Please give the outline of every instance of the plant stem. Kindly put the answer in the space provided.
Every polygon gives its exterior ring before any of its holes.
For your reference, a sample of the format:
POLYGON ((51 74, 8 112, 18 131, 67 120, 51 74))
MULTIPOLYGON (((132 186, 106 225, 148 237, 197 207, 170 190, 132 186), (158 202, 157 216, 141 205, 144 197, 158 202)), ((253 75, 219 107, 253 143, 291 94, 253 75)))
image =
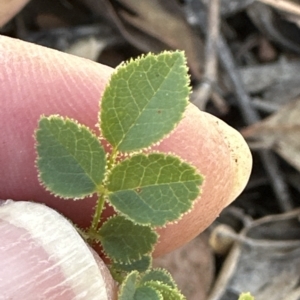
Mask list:
MULTIPOLYGON (((98 193, 99 197, 98 198, 96 207, 95 212, 93 218, 92 224, 90 228, 90 232, 96 232, 101 216, 102 211, 104 206, 105 200, 105 196, 107 192, 106 189, 105 181, 101 184, 103 184, 100 188, 101 193, 98 193)), ((113 151, 109 157, 107 165, 107 173, 111 172, 110 171, 113 167, 115 163, 117 155, 117 151, 115 150, 113 150, 113 151)))
POLYGON ((120 284, 123 282, 124 278, 124 276, 123 276, 119 273, 112 267, 109 267, 109 270, 114 280, 120 284))
POLYGON ((110 171, 112 169, 116 162, 116 158, 118 153, 114 148, 110 156, 109 157, 108 162, 107 166, 108 164, 108 171, 110 171))
POLYGON ((92 223, 91 228, 91 230, 96 231, 98 226, 98 224, 100 220, 102 211, 104 206, 105 200, 105 194, 101 193, 103 194, 100 194, 98 199, 92 223))

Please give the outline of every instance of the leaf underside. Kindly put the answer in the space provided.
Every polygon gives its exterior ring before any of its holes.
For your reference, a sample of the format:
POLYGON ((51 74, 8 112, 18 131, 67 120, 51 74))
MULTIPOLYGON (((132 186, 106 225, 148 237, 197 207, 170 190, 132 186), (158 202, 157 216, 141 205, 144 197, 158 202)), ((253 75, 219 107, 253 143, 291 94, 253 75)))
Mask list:
POLYGON ((99 230, 100 238, 103 248, 106 254, 114 261, 127 264, 133 261, 140 260, 144 255, 148 254, 152 251, 157 240, 157 233, 147 226, 143 226, 136 224, 122 216, 117 215, 111 218, 105 222, 99 230))
POLYGON ((101 130, 103 135, 116 150, 123 152, 128 152, 137 150, 148 147, 159 141, 165 136, 170 133, 182 118, 185 109, 188 103, 189 87, 189 78, 187 74, 186 60, 183 52, 167 52, 157 55, 150 54, 133 61, 127 63, 118 68, 112 76, 109 84, 105 90, 101 103, 100 122, 101 130))
POLYGON ((116 166, 109 175, 108 180, 109 200, 116 210, 127 216, 135 222, 142 224, 154 226, 162 226, 169 222, 177 219, 191 208, 194 200, 196 199, 199 193, 199 186, 202 181, 202 177, 196 172, 195 168, 181 161, 176 157, 169 155, 155 153, 150 155, 139 154, 125 160, 116 166))
POLYGON ((101 183, 104 178, 106 160, 104 150, 98 139, 89 129, 82 125, 80 125, 75 121, 57 116, 51 116, 49 117, 42 117, 39 122, 39 126, 36 135, 37 145, 36 147, 38 155, 37 164, 41 181, 43 182, 47 189, 55 194, 64 198, 81 198, 96 192, 97 188, 101 183))

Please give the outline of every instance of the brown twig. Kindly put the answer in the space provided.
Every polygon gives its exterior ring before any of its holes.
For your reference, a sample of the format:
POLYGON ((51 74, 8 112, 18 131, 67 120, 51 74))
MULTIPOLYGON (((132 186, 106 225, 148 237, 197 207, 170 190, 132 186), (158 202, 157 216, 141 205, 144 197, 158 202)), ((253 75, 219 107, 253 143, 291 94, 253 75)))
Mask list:
POLYGON ((219 34, 220 24, 220 19, 219 15, 220 11, 220 7, 219 0, 211 0, 208 5, 208 19, 207 32, 205 54, 205 62, 204 78, 202 82, 195 92, 192 102, 202 110, 205 108, 207 102, 211 95, 213 90, 213 86, 217 80, 217 60, 218 62, 217 46, 219 34))
POLYGON ((300 16, 300 5, 294 2, 289 1, 285 0, 255 0, 260 2, 271 6, 279 10, 296 15, 300 16))
MULTIPOLYGON (((233 91, 236 96, 238 105, 245 121, 247 125, 253 124, 259 121, 259 117, 258 113, 254 110, 251 104, 251 100, 244 87, 238 74, 238 70, 235 64, 233 56, 224 38, 220 34, 220 37, 218 45, 220 61, 221 62, 229 77, 233 86, 233 91)), ((292 210, 293 206, 287 185, 279 169, 278 163, 275 156, 271 151, 267 150, 261 150, 257 153, 259 153, 263 165, 270 180, 271 185, 278 202, 278 204, 282 211, 287 211, 292 210)))
MULTIPOLYGON (((218 49, 218 54, 220 61, 232 84, 234 93, 236 97, 238 105, 246 125, 250 125, 256 123, 260 119, 258 113, 251 104, 251 100, 244 87, 237 67, 234 58, 226 41, 221 34, 219 34, 218 49)), ((279 206, 282 211, 287 211, 292 210, 293 206, 288 187, 282 174, 279 169, 278 163, 275 156, 271 151, 265 150, 260 150, 259 152, 262 163, 265 169, 279 206)), ((192 11, 193 17, 197 19, 197 23, 201 28, 201 32, 206 32, 206 26, 200 18, 199 20, 199 15, 192 11)))

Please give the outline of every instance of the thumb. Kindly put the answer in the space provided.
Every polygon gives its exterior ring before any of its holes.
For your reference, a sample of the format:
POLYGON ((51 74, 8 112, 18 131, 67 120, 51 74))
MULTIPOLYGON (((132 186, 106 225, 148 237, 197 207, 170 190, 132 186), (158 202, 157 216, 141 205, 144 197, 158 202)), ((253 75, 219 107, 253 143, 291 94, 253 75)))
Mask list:
POLYGON ((94 252, 92 253, 75 229, 67 220, 55 211, 43 205, 29 202, 23 202, 3 201, 0 206, 0 286, 1 296, 7 299, 61 299, 65 300, 72 299, 96 299, 111 300, 116 299, 116 287, 108 271, 103 262, 94 252))

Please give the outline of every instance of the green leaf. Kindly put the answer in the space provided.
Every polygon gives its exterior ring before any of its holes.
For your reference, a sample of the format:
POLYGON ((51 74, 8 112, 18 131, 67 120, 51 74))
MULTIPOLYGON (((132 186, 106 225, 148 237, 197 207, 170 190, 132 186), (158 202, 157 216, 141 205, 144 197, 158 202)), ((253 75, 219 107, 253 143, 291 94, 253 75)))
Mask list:
POLYGON ((156 290, 149 286, 140 286, 142 287, 138 287, 136 291, 134 296, 134 300, 163 300, 163 298, 161 294, 156 290))
POLYGON ((134 271, 127 275, 127 276, 123 282, 119 290, 118 299, 119 300, 134 300, 134 296, 136 289, 136 281, 138 276, 138 272, 136 271, 134 271))
POLYGON ((170 286, 160 282, 156 281, 153 281, 149 282, 149 281, 145 283, 145 286, 149 286, 156 290, 160 292, 161 296, 162 295, 164 300, 186 300, 186 297, 183 295, 181 293, 178 289, 174 289, 170 287, 170 286))
POLYGON ((104 149, 94 134, 89 129, 75 121, 57 116, 51 116, 49 117, 42 117, 39 122, 39 126, 36 135, 37 144, 36 148, 38 154, 37 165, 39 172, 40 179, 48 190, 59 196, 66 198, 82 198, 96 192, 104 177, 106 161, 104 149))
POLYGON ((254 300, 254 298, 249 292, 247 293, 243 293, 240 295, 238 300, 254 300))
POLYGON ((141 273, 146 271, 150 266, 152 261, 152 257, 148 255, 144 255, 141 259, 133 261, 132 261, 128 264, 124 264, 118 263, 116 262, 112 264, 113 268, 119 271, 131 272, 132 271, 136 270, 141 273))
POLYGON ((104 250, 109 257, 113 260, 117 262, 125 263, 129 263, 133 261, 141 259, 144 255, 152 252, 155 244, 157 241, 157 233, 147 226, 143 226, 136 224, 122 216, 114 216, 107 221, 103 224, 99 231, 100 236, 100 240, 102 244, 104 250))
POLYGON ((199 186, 202 182, 202 178, 197 172, 195 168, 183 162, 178 158, 173 156, 155 153, 147 156, 143 154, 136 155, 119 163, 111 172, 108 179, 109 200, 116 210, 127 216, 134 221, 138 223, 154 226, 162 226, 168 222, 176 220, 184 213, 191 209, 193 202, 199 194, 199 186))
POLYGON ((172 131, 182 118, 185 109, 188 103, 189 87, 189 78, 187 75, 186 61, 183 52, 167 52, 157 55, 150 54, 120 66, 112 76, 110 82, 105 91, 102 100, 100 117, 102 134, 116 150, 123 152, 127 152, 141 149, 150 146, 160 140, 172 131))
POLYGON ((145 286, 137 287, 138 271, 134 271, 127 275, 127 276, 124 280, 119 290, 118 299, 119 300, 164 300, 164 299, 160 293, 160 292, 150 286, 145 286))
POLYGON ((140 283, 141 285, 147 282, 148 281, 158 281, 169 286, 171 288, 175 289, 177 288, 175 283, 170 273, 164 269, 156 268, 158 269, 153 269, 146 272, 142 277, 140 283))

